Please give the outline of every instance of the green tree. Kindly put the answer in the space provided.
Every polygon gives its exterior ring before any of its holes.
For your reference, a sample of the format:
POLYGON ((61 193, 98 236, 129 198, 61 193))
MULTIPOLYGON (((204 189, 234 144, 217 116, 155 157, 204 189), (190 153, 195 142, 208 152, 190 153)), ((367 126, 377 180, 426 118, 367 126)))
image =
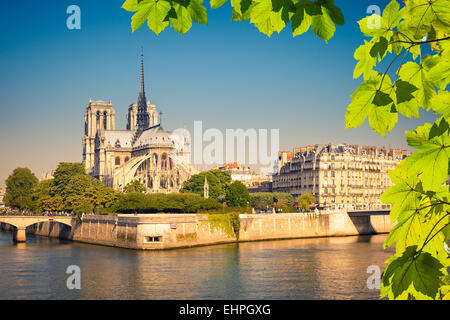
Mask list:
POLYGON ((5 204, 9 206, 15 207, 21 209, 31 209, 33 204, 32 197, 33 188, 38 184, 38 180, 31 170, 27 168, 16 168, 12 173, 6 180, 6 190, 4 198, 5 204))
POLYGON ((45 212, 54 212, 63 211, 64 209, 63 199, 61 196, 57 195, 53 196, 46 195, 42 195, 38 197, 35 203, 36 211, 45 212))
POLYGON ((146 193, 147 189, 145 185, 139 180, 133 180, 126 185, 123 190, 124 193, 146 193))
POLYGON ((215 199, 225 196, 226 189, 231 181, 231 176, 229 172, 216 169, 214 169, 194 175, 184 182, 182 187, 181 192, 186 193, 192 193, 197 194, 203 196, 204 189, 205 177, 206 176, 208 181, 209 187, 209 194, 210 198, 215 199))
POLYGON ((449 171, 450 145, 450 94, 447 89, 450 82, 450 0, 409 0, 402 6, 398 1, 393 0, 385 8, 381 16, 374 14, 359 21, 360 30, 367 39, 355 52, 356 65, 353 78, 363 77, 363 81, 352 95, 346 114, 346 128, 353 128, 362 125, 366 118, 374 131, 384 136, 396 126, 399 114, 409 118, 418 117, 420 108, 434 112, 439 118, 433 123, 426 123, 414 130, 406 132, 406 139, 409 146, 417 150, 398 165, 396 169, 388 172, 394 185, 385 191, 381 197, 382 201, 393 205, 390 214, 391 222, 396 224, 383 244, 385 248, 395 244, 396 253, 390 258, 382 276, 381 296, 391 299, 450 299, 449 273, 450 260, 444 246, 450 240, 450 222, 449 218, 450 200, 449 186, 445 184, 449 171))
POLYGON ((250 195, 248 190, 246 186, 239 181, 235 181, 228 186, 225 197, 225 200, 228 206, 233 207, 244 207, 249 205, 250 203, 250 195))
POLYGON ((312 204, 314 204, 316 199, 315 198, 311 193, 307 193, 302 195, 297 198, 297 201, 302 210, 305 211, 310 210, 312 204))
POLYGON ((94 212, 97 213, 102 209, 106 209, 111 208, 114 206, 118 196, 117 192, 114 189, 107 187, 100 183, 101 184, 93 184, 85 189, 84 194, 85 199, 91 204, 94 212))
POLYGON ((64 198, 70 195, 71 193, 79 191, 76 185, 77 182, 82 183, 85 187, 89 178, 90 183, 90 176, 86 174, 85 169, 82 163, 71 163, 62 162, 58 166, 54 173, 54 187, 53 194, 61 195, 64 198), (76 180, 71 180, 73 178, 76 180), (77 178, 74 177, 77 176, 77 178))

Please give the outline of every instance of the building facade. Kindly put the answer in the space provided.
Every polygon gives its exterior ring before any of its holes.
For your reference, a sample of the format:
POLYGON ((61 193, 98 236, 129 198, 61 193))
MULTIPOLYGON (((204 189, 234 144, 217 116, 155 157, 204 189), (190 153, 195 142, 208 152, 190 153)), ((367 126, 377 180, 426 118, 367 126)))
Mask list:
POLYGON ((4 201, 4 197, 6 192, 6 188, 4 188, 0 187, 0 208, 6 207, 5 206, 4 201))
POLYGON ((383 148, 351 146, 343 144, 335 145, 334 144, 310 146, 303 148, 298 148, 290 162, 286 162, 273 177, 273 183, 272 188, 274 192, 284 192, 289 193, 296 197, 309 192, 316 197, 316 205, 320 208, 376 209, 388 209, 389 205, 381 203, 380 196, 392 183, 388 175, 388 170, 394 169, 397 164, 409 154, 406 150, 387 149, 383 148))
POLYGON ((230 173, 232 181, 239 181, 243 183, 248 188, 252 187, 256 187, 262 183, 272 180, 272 176, 258 173, 254 171, 249 167, 246 167, 240 164, 236 163, 231 163, 218 167, 219 170, 226 171, 230 173))
POLYGON ((137 103, 129 105, 126 117, 127 123, 126 130, 115 130, 115 111, 111 102, 97 101, 90 101, 86 107, 84 118, 83 161, 86 170, 93 178, 97 178, 107 186, 120 190, 130 182, 134 180, 139 180, 146 185, 148 193, 163 193, 178 192, 182 185, 196 170, 190 165, 190 139, 187 132, 177 133, 166 131, 162 128, 161 122, 155 105, 146 100, 144 84, 144 72, 143 55, 141 55, 140 89, 137 103))

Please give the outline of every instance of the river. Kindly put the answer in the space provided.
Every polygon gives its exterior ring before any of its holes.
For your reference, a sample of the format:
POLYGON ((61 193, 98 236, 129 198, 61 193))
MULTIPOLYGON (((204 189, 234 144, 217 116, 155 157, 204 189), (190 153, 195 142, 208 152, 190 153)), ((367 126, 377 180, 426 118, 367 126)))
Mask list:
POLYGON ((394 251, 381 249, 386 235, 269 241, 221 245, 152 252, 98 246, 28 235, 27 243, 13 244, 11 233, 0 231, 0 299, 281 299, 378 299, 380 290, 367 288, 368 266, 377 265, 383 271, 385 261, 394 251), (79 266, 81 271, 81 290, 68 290, 66 268, 71 265, 79 266))

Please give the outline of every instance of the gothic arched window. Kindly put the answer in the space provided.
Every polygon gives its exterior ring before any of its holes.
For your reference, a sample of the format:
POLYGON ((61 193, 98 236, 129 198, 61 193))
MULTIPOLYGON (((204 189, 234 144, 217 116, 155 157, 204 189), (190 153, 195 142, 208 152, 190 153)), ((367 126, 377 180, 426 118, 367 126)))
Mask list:
POLYGON ((108 120, 107 116, 107 112, 105 111, 103 115, 103 126, 106 131, 107 129, 107 118, 108 120))
POLYGON ((167 170, 167 157, 166 153, 163 153, 161 159, 161 170, 167 170))
POLYGON ((97 111, 96 116, 96 125, 97 129, 100 129, 100 113, 101 112, 97 111))
POLYGON ((115 160, 115 164, 116 166, 120 166, 121 161, 120 158, 121 157, 116 157, 115 160))
POLYGON ((154 152, 152 159, 153 157, 152 165, 154 170, 158 169, 157 168, 158 162, 158 155, 155 153, 154 152))

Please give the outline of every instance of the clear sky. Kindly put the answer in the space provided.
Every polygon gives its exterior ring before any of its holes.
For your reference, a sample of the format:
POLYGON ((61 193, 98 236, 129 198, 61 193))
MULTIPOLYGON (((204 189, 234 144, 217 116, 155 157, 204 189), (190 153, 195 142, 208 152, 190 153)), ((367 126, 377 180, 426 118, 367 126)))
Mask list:
POLYGON ((350 95, 361 81, 351 79, 355 62, 353 52, 364 40, 356 22, 366 15, 367 7, 375 4, 383 8, 389 1, 361 0, 336 0, 336 5, 342 8, 346 21, 345 26, 338 26, 335 36, 327 44, 310 32, 293 39, 290 27, 269 38, 261 33, 249 22, 232 22, 230 4, 211 11, 208 1, 208 26, 195 24, 184 37, 169 28, 156 37, 145 25, 133 34, 130 27, 131 14, 120 8, 124 0, 38 0, 7 1, 0 12, 1 35, 0 62, 0 186, 15 167, 29 167, 39 177, 44 172, 55 168, 59 161, 82 161, 83 113, 89 99, 111 101, 116 111, 116 129, 125 129, 125 115, 129 104, 137 102, 140 46, 144 46, 146 94, 163 114, 163 127, 168 130, 183 127, 184 122, 192 130, 194 120, 202 120, 204 128, 233 128, 280 129, 280 148, 289 150, 296 146, 328 142, 366 144, 406 148, 404 131, 412 129, 433 116, 428 114, 420 121, 401 117, 396 128, 384 138, 374 133, 366 123, 361 128, 345 130, 345 110, 350 101, 350 95), (67 6, 77 4, 81 9, 81 30, 68 30, 66 26, 67 6))

